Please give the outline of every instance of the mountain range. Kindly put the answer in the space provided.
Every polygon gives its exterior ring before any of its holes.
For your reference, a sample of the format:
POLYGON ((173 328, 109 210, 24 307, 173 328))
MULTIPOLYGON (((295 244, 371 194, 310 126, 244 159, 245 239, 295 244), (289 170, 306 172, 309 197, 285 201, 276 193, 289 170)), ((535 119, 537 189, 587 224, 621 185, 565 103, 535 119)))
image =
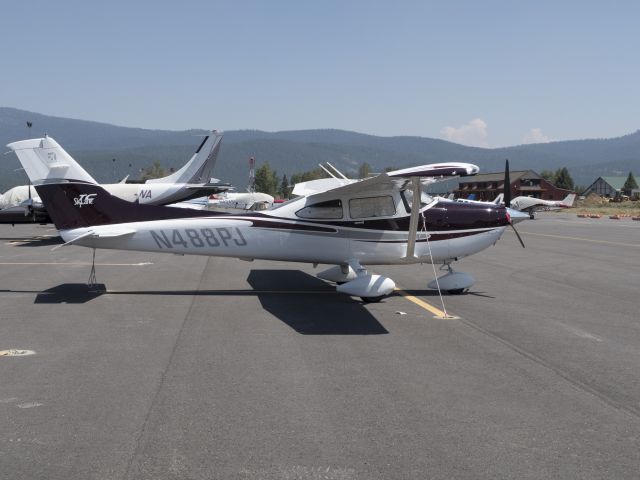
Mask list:
MULTIPOLYGON (((248 159, 255 156, 258 167, 266 161, 280 175, 298 173, 316 168, 318 163, 330 161, 347 175, 355 175, 362 163, 367 162, 375 172, 390 167, 399 168, 429 163, 456 161, 478 164, 482 172, 501 171, 508 157, 512 170, 531 169, 538 172, 567 166, 576 184, 587 186, 599 176, 612 175, 626 175, 632 170, 637 177, 640 172, 640 131, 616 138, 562 141, 491 149, 465 146, 438 139, 410 136, 384 137, 334 129, 273 132, 246 130, 226 131, 215 172, 217 178, 235 185, 239 191, 244 190, 248 181, 248 159)), ((100 182, 113 182, 127 175, 132 179, 138 178, 140 169, 159 161, 165 168, 182 166, 194 152, 207 130, 197 129, 181 131, 157 130, 117 126, 104 123, 51 116, 0 106, 0 141, 2 145, 22 139, 40 137, 47 133, 59 143, 100 182)), ((0 166, 0 190, 4 191, 13 186, 26 183, 27 179, 14 154, 3 156, 0 166)))

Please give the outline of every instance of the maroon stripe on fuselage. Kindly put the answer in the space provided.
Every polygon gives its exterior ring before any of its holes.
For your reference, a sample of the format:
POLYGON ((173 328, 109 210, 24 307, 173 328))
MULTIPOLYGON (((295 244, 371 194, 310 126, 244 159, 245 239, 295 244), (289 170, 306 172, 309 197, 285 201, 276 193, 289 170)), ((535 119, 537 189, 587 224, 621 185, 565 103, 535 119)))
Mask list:
MULTIPOLYGON (((429 234, 429 238, 417 239, 416 243, 431 241, 437 241, 446 240, 465 237, 489 232, 495 229, 485 229, 483 230, 461 232, 439 233, 435 233, 425 232, 429 234)), ((357 240, 357 241, 369 243, 386 243, 390 244, 395 243, 400 243, 404 244, 407 243, 407 240, 357 240)))

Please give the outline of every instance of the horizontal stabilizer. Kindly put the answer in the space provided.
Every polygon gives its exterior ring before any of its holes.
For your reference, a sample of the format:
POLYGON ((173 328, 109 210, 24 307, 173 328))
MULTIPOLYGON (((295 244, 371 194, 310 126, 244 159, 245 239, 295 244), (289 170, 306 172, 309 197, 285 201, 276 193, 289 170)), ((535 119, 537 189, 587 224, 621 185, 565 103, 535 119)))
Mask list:
POLYGON ((190 184, 184 187, 188 190, 195 190, 203 192, 203 195, 208 195, 218 193, 226 192, 232 188, 231 184, 202 184, 198 185, 194 184, 190 184))
POLYGON ((136 229, 108 229, 110 230, 97 231, 91 230, 72 239, 60 245, 55 246, 52 251, 56 250, 62 247, 71 245, 83 239, 88 238, 115 238, 127 236, 136 233, 136 229))

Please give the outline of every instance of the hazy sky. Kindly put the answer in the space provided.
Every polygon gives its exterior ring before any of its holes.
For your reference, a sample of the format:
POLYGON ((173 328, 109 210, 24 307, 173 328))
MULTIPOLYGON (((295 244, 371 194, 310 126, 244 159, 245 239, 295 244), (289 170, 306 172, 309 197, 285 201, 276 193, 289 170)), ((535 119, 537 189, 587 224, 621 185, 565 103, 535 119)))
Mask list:
POLYGON ((1 1, 0 58, 0 105, 49 114, 147 128, 172 129, 202 128, 283 130, 315 128, 339 128, 380 135, 415 135, 440 138, 477 146, 501 146, 535 141, 618 136, 640 129, 640 1, 533 1, 384 1, 202 1, 46 1, 1 1))

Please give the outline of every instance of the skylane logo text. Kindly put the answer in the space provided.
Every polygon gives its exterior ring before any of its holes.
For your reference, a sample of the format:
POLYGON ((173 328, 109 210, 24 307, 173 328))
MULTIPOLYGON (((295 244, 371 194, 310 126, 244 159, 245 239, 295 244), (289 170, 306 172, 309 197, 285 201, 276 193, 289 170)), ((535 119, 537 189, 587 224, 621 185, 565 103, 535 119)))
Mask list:
POLYGON ((78 197, 74 197, 74 205, 79 207, 80 208, 84 205, 92 205, 97 194, 82 194, 78 197))

